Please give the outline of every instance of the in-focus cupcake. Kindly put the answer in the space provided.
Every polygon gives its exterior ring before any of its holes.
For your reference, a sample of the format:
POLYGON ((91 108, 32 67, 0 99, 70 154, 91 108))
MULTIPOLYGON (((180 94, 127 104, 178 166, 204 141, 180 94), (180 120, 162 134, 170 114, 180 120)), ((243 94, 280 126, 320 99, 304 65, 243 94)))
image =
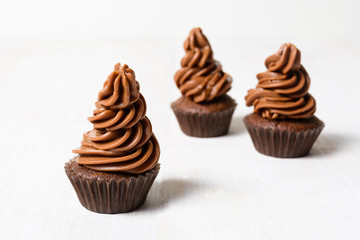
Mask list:
POLYGON ((304 67, 301 64, 301 53, 292 43, 286 43, 281 46, 278 52, 268 57, 265 61, 265 65, 268 70, 265 72, 257 74, 258 84, 255 89, 250 89, 245 99, 247 106, 254 106, 254 113, 248 115, 244 118, 244 122, 257 151, 263 154, 275 157, 284 158, 292 158, 304 156, 309 152, 313 144, 324 127, 324 123, 315 116, 316 106, 315 99, 308 92, 310 84, 310 78, 304 67))
POLYGON ((72 151, 78 155, 65 164, 65 171, 82 205, 89 210, 99 213, 119 213, 132 211, 139 207, 143 204, 152 185, 159 171, 160 166, 158 162, 160 151, 158 142, 152 131, 151 123, 146 116, 146 104, 145 100, 139 91, 139 84, 135 79, 135 72, 127 66, 117 63, 107 79, 98 95, 98 100, 95 104, 96 108, 93 112, 93 116, 87 119, 93 124, 93 130, 84 133, 80 148, 72 151))
POLYGON ((213 58, 213 52, 209 42, 202 32, 201 28, 193 28, 184 43, 185 56, 181 59, 181 67, 176 73, 174 77, 176 85, 180 90, 183 96, 171 104, 171 106, 177 118, 182 131, 187 135, 197 137, 214 137, 224 135, 228 132, 229 127, 233 113, 236 107, 236 103, 231 97, 226 94, 231 89, 232 77, 228 74, 223 72, 221 64, 213 58))

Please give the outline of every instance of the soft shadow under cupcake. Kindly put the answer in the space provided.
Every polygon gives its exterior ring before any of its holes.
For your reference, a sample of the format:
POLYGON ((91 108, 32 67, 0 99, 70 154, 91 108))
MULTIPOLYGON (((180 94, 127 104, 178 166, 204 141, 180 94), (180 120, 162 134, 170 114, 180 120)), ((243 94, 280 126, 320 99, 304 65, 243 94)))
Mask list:
POLYGON ((231 122, 228 134, 228 136, 237 135, 243 132, 244 132, 245 128, 243 121, 243 116, 234 116, 231 122))
POLYGON ((149 211, 158 210, 164 208, 170 201, 174 202, 180 199, 185 197, 200 188, 199 184, 191 180, 183 179, 166 179, 161 182, 155 181, 149 193, 146 201, 142 207, 137 211, 149 211))
POLYGON ((314 145, 308 156, 309 157, 319 157, 323 155, 329 155, 334 154, 340 151, 345 148, 348 143, 348 142, 353 140, 351 136, 347 136, 339 133, 329 133, 323 132, 319 137, 314 144, 314 145))

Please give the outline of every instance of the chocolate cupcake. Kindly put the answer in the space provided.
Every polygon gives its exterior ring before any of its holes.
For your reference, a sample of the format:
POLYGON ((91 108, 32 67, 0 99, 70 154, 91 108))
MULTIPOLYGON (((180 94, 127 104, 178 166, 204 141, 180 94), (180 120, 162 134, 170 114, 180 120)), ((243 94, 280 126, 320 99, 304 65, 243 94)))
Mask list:
POLYGON ((232 116, 237 104, 231 97, 226 94, 231 89, 232 77, 228 74, 223 72, 221 64, 213 58, 213 52, 209 42, 202 32, 201 28, 193 28, 184 43, 185 56, 181 59, 181 68, 175 74, 174 79, 183 96, 171 104, 171 106, 178 120, 181 129, 187 135, 197 137, 213 137, 225 135, 228 131, 232 116))
POLYGON ((304 156, 309 152, 313 144, 324 127, 324 123, 314 116, 316 109, 316 103, 314 98, 308 92, 310 84, 310 78, 304 67, 301 64, 301 53, 292 43, 286 43, 281 46, 278 52, 268 57, 265 61, 265 65, 268 70, 265 72, 257 74, 258 84, 255 89, 250 89, 245 99, 247 106, 254 106, 254 113, 248 115, 244 118, 244 122, 257 151, 263 154, 275 157, 284 158, 292 158, 304 156))
POLYGON ((103 89, 98 93, 98 100, 95 104, 96 108, 93 113, 88 119, 93 125, 93 130, 84 133, 80 148, 72 151, 78 155, 65 164, 65 171, 76 192, 81 204, 89 210, 99 213, 119 213, 132 211, 139 207, 143 204, 152 185, 159 171, 160 166, 158 162, 160 151, 158 142, 152 131, 151 123, 146 116, 146 104, 145 100, 139 91, 139 84, 135 79, 135 72, 126 65, 118 63, 103 85, 103 89))

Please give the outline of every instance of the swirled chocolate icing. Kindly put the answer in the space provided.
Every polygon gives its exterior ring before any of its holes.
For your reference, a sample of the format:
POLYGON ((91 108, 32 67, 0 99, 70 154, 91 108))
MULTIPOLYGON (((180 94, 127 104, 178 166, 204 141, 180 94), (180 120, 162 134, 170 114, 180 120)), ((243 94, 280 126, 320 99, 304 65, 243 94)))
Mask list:
POLYGON ((176 73, 174 77, 177 86, 183 95, 198 103, 209 101, 224 94, 230 90, 232 79, 230 75, 222 71, 222 67, 219 62, 213 59, 213 52, 208 40, 203 34, 201 28, 193 28, 184 43, 185 56, 181 59, 181 68, 176 73))
POLYGON ((294 119, 305 118, 309 118, 313 116, 316 109, 316 104, 315 100, 308 92, 310 84, 310 78, 304 67, 301 64, 301 53, 292 43, 285 43, 280 48, 278 52, 268 57, 265 61, 265 66, 269 69, 265 72, 257 74, 258 84, 255 89, 250 89, 246 97, 245 98, 247 107, 248 106, 254 105, 254 112, 258 113, 263 117, 269 119, 277 119, 290 118, 294 119))
POLYGON ((146 112, 146 104, 145 100, 139 91, 139 84, 135 79, 135 72, 127 66, 116 63, 114 69, 105 82, 103 88, 98 95, 98 100, 95 104, 96 108, 93 112, 93 115, 87 119, 93 124, 93 130, 84 133, 80 148, 72 151, 79 154, 77 162, 91 169, 101 171, 117 171, 127 173, 141 173, 151 169, 157 164, 160 152, 158 143, 152 132, 152 127, 149 119, 145 116, 146 112))

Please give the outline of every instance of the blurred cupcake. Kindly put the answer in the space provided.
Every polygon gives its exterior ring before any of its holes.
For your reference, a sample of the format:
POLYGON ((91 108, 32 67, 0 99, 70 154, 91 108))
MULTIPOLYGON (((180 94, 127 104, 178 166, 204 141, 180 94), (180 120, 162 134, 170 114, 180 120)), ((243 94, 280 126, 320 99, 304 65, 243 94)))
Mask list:
POLYGON ((255 89, 250 89, 245 99, 247 106, 254 106, 254 113, 248 115, 244 118, 244 122, 257 151, 263 154, 275 157, 284 158, 292 158, 304 156, 309 152, 313 144, 324 127, 324 123, 314 116, 316 109, 316 104, 315 100, 308 92, 310 84, 310 78, 305 69, 301 64, 301 53, 292 43, 286 43, 281 46, 278 52, 268 57, 265 61, 265 65, 268 70, 257 75, 258 83, 255 89))
POLYGON ((185 55, 181 61, 181 67, 176 73, 174 77, 176 85, 180 90, 183 96, 171 104, 171 106, 177 118, 182 131, 187 135, 197 137, 214 137, 224 135, 228 132, 229 127, 233 113, 236 107, 236 103, 231 97, 226 94, 231 89, 232 77, 228 74, 223 72, 221 64, 213 58, 213 52, 208 40, 203 34, 201 28, 193 28, 190 33, 184 44, 185 55))
POLYGON ((146 115, 146 104, 145 100, 139 91, 139 84, 135 79, 135 72, 126 65, 118 63, 105 82, 103 88, 98 95, 98 100, 95 104, 96 108, 93 112, 93 116, 88 118, 93 125, 93 130, 84 133, 80 148, 72 151, 79 154, 65 165, 65 170, 68 177, 73 186, 82 205, 89 210, 99 213, 117 213, 133 211, 143 204, 152 185, 159 171, 160 166, 158 162, 160 151, 159 145, 153 132, 151 124, 146 115))

